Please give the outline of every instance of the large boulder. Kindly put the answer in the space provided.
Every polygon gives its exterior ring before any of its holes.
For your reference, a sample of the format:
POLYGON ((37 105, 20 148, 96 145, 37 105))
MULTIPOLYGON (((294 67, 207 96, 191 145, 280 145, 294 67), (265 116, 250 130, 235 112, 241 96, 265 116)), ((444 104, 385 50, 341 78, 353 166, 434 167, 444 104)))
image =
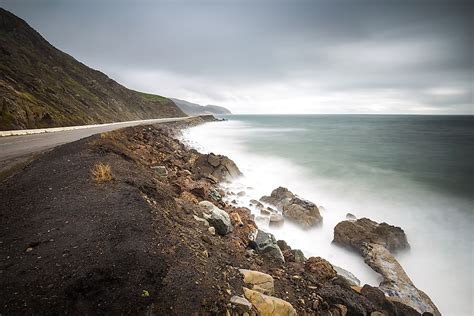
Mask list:
POLYGON ((305 265, 305 270, 314 276, 319 283, 323 283, 330 280, 336 276, 337 274, 336 270, 333 267, 328 261, 320 257, 311 257, 306 260, 305 265))
POLYGON ((238 177, 242 175, 242 174, 236 165, 232 160, 225 156, 221 155, 216 155, 212 153, 204 155, 200 155, 194 162, 192 167, 193 171, 198 177, 210 179, 215 179, 219 181, 231 180, 238 177))
POLYGON ((313 203, 309 201, 294 197, 289 201, 288 205, 283 207, 283 215, 288 218, 295 222, 304 228, 309 228, 313 227, 322 223, 322 217, 317 206, 313 203))
POLYGON ((256 248, 257 252, 268 259, 280 262, 285 262, 285 260, 282 252, 278 245, 276 240, 274 236, 259 229, 257 232, 255 239, 256 248))
POLYGON ((264 294, 271 295, 274 293, 274 280, 272 276, 268 274, 257 271, 244 269, 239 269, 240 273, 244 276, 243 283, 249 284, 253 290, 260 292, 264 294))
POLYGON ((271 192, 271 196, 264 196, 260 198, 260 201, 273 205, 280 211, 281 211, 283 216, 291 220, 304 228, 310 228, 322 223, 322 217, 317 206, 311 202, 298 197, 286 188, 280 187, 271 192))
POLYGON ((212 227, 214 227, 216 232, 221 235, 225 235, 232 232, 233 228, 229 214, 208 201, 203 201, 198 204, 206 208, 206 212, 202 214, 205 220, 206 219, 212 227))
POLYGON ((283 206, 288 205, 289 202, 294 196, 295 195, 286 188, 282 187, 278 187, 278 188, 272 191, 270 196, 264 196, 260 198, 260 201, 270 204, 274 206, 275 206, 281 210, 283 206))
POLYGON ((258 315, 273 316, 295 316, 297 315, 296 311, 291 304, 279 298, 262 294, 262 293, 244 287, 244 294, 246 298, 250 301, 257 311, 258 315))
POLYGON ((420 313, 428 312, 434 315, 440 315, 439 311, 427 294, 417 288, 413 283, 394 256, 382 245, 377 244, 365 244, 362 250, 364 260, 371 268, 382 276, 383 280, 378 288, 383 291, 390 299, 408 306, 420 313))
POLYGON ((380 224, 367 218, 362 218, 354 221, 343 221, 337 224, 334 229, 334 238, 333 242, 356 250, 362 252, 363 245, 366 243, 378 244, 383 246, 390 251, 394 251, 409 248, 409 244, 406 236, 402 228, 383 223, 380 224))

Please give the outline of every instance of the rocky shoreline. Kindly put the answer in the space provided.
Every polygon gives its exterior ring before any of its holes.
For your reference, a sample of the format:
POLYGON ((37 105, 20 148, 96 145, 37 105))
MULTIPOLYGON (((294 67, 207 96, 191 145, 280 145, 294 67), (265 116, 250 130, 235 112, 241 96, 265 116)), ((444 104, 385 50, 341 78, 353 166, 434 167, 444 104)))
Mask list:
MULTIPOLYGON (((379 287, 379 299, 382 294, 393 304, 398 305, 399 313, 394 305, 388 310, 384 310, 384 314, 427 314, 440 315, 439 311, 429 297, 422 291, 416 288, 392 253, 401 250, 409 249, 409 243, 402 228, 383 223, 377 223, 366 218, 357 219, 353 214, 347 213, 348 220, 340 222, 334 229, 334 243, 361 253, 367 265, 382 276, 383 280, 379 287)), ((278 187, 268 196, 263 196, 258 200, 251 200, 250 205, 260 210, 260 216, 269 216, 269 224, 283 224, 285 219, 294 222, 303 229, 307 229, 317 226, 322 225, 323 219, 317 206, 312 202, 299 197, 284 187, 278 187)), ((360 292, 360 281, 348 271, 331 265, 334 272, 352 285, 353 289, 360 292)), ((282 250, 290 249, 290 255, 293 260, 298 253, 299 262, 309 263, 317 259, 313 257, 306 259, 299 249, 291 250, 284 241, 280 240, 275 244, 282 250)), ((273 259, 284 262, 284 258, 278 250, 274 250, 273 259)), ((319 269, 313 269, 312 273, 318 273, 319 269)), ((239 177, 238 173, 228 179, 239 177)), ((231 192, 225 192, 229 194, 236 195, 231 192)), ((259 235, 263 232, 258 230, 259 235)), ((235 199, 232 204, 236 204, 235 199)), ((372 288, 373 293, 376 288, 372 288)))
MULTIPOLYGON (((408 247, 408 241, 402 229, 383 223, 379 224, 366 219, 352 219, 338 224, 335 229, 334 242, 353 249, 361 254, 368 265, 383 276, 384 280, 379 287, 359 286, 355 277, 320 257, 305 258, 304 254, 257 227, 254 216, 248 208, 230 203, 219 183, 237 178, 242 174, 233 161, 223 155, 203 154, 189 148, 177 139, 179 130, 216 119, 210 116, 146 127, 134 127, 95 136, 56 149, 35 161, 19 174, 1 183, 0 198, 8 202, 1 207, 2 223, 2 244, 0 270, 3 276, 0 313, 104 313, 151 314, 303 315, 440 315, 427 295, 415 287, 391 252, 408 247), (110 166, 113 180, 98 184, 90 180, 89 171, 97 160, 110 166), (69 177, 69 182, 49 184, 48 171, 53 167, 58 176, 69 177), (40 195, 27 180, 36 177, 38 187, 51 188, 40 195), (12 196, 21 191, 31 195, 28 203, 12 196), (81 159, 74 168, 65 167, 75 159, 81 159), (71 216, 80 224, 71 229, 71 216), (75 243, 82 251, 70 249, 75 243), (81 196, 80 202, 68 200, 81 196), (27 203, 35 205, 34 209, 28 208, 27 203), (126 236, 116 237, 126 230, 126 236)), ((289 219, 305 230, 325 223, 316 205, 281 187, 257 201, 251 201, 277 226, 289 219)))

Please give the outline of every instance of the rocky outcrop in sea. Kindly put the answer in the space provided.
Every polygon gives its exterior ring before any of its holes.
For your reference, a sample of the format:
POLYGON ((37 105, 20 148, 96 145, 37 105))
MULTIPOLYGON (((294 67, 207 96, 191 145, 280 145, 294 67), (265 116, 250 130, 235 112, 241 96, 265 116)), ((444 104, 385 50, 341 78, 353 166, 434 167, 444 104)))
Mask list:
POLYGON ((317 206, 313 203, 297 196, 286 188, 282 187, 279 187, 272 191, 270 196, 264 196, 260 198, 260 201, 271 205, 277 208, 278 211, 282 212, 282 215, 292 221, 301 226, 302 228, 307 229, 321 224, 323 219, 317 206))
MULTIPOLYGON (((381 292, 377 296, 383 295, 391 304, 387 303, 382 304, 386 310, 385 314, 397 309, 391 305, 404 306, 405 314, 413 314, 413 310, 419 313, 430 313, 434 315, 440 315, 439 311, 429 297, 415 286, 403 269, 392 253, 400 250, 404 250, 409 248, 407 237, 402 228, 383 223, 378 223, 367 218, 363 218, 355 220, 351 218, 350 220, 343 221, 336 225, 334 229, 334 243, 350 248, 360 253, 366 262, 371 268, 382 276, 383 280, 380 284, 377 290, 381 292)), ((375 293, 373 289, 371 289, 371 293, 375 293)))
POLYGON ((377 223, 367 218, 363 218, 355 220, 348 220, 338 223, 334 229, 334 243, 336 243, 353 249, 361 253, 364 243, 372 243, 382 245, 390 251, 404 250, 410 248, 404 231, 399 227, 393 226, 386 223, 377 223))

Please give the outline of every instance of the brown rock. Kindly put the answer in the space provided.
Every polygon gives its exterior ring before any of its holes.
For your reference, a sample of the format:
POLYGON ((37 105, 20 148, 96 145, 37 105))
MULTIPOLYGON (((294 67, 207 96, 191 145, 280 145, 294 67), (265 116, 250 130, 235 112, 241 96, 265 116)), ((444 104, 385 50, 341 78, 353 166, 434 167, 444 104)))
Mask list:
POLYGON ((213 154, 209 154, 208 156, 207 154, 207 162, 213 167, 218 167, 220 164, 220 160, 218 156, 213 154))
POLYGON ((382 245, 390 251, 409 248, 407 238, 404 232, 400 227, 392 226, 386 223, 379 224, 367 218, 362 218, 355 221, 343 221, 337 224, 334 230, 334 238, 333 242, 349 247, 361 252, 364 243, 370 243, 382 245))
POLYGON ((199 202, 197 198, 192 193, 185 191, 184 191, 180 194, 180 198, 184 200, 185 201, 195 204, 197 204, 199 202))
POLYGON ((331 279, 335 277, 337 274, 336 270, 333 267, 328 261, 320 257, 311 257, 306 260, 305 265, 305 270, 315 276, 318 281, 322 283, 331 279))
POLYGON ((313 227, 322 223, 322 215, 321 217, 318 207, 314 203, 295 197, 289 201, 289 204, 283 207, 283 215, 288 218, 295 222, 304 228, 309 228, 313 227))
POLYGON ((216 155, 212 153, 210 154, 200 156, 194 161, 192 169, 195 174, 202 178, 212 178, 221 181, 230 180, 237 177, 241 175, 240 171, 233 161, 225 156, 220 155, 216 155))
POLYGON ((286 188, 280 187, 274 190, 273 190, 270 196, 263 196, 260 200, 263 202, 276 206, 281 211, 283 216, 295 222, 304 228, 309 228, 322 223, 322 217, 317 206, 311 202, 300 198, 296 196, 286 188))
POLYGON ((277 244, 281 250, 282 251, 292 250, 291 249, 291 247, 287 244, 285 240, 279 240, 278 239, 277 244))
POLYGON ((198 182, 194 182, 189 188, 190 192, 194 194, 196 196, 202 199, 206 199, 208 198, 210 186, 209 183, 208 183, 204 181, 196 181, 198 182))
POLYGON ((278 187, 278 188, 272 191, 270 196, 264 196, 260 198, 260 201, 276 206, 278 208, 282 209, 284 205, 288 205, 287 204, 294 196, 295 195, 286 188, 282 187, 278 187))

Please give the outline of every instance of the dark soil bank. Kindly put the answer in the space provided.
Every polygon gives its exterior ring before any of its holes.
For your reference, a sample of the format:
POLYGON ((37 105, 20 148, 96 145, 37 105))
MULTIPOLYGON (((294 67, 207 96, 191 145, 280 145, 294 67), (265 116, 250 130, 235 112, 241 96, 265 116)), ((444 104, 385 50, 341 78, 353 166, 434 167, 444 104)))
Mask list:
POLYGON ((391 303, 369 289, 352 288, 345 280, 337 276, 331 266, 324 259, 296 260, 293 252, 281 242, 285 263, 249 249, 249 236, 256 228, 247 209, 230 206, 220 200, 214 177, 195 172, 197 163, 203 155, 188 149, 173 137, 178 128, 200 123, 213 118, 198 118, 184 122, 130 128, 98 135, 59 147, 43 155, 16 174, 0 183, 0 314, 175 314, 179 315, 241 313, 229 303, 232 296, 243 295, 243 280, 238 267, 268 273, 275 280, 273 296, 289 302, 299 314, 342 315, 363 315, 382 310, 388 315, 417 313, 407 307, 391 303), (210 201, 231 215, 234 230, 224 236, 213 234, 197 217, 202 217, 205 209, 196 203, 204 200, 210 201), (91 169, 98 162, 110 165, 113 179, 99 184, 91 178, 91 169), (151 166, 166 166, 168 174, 163 177, 151 166))

